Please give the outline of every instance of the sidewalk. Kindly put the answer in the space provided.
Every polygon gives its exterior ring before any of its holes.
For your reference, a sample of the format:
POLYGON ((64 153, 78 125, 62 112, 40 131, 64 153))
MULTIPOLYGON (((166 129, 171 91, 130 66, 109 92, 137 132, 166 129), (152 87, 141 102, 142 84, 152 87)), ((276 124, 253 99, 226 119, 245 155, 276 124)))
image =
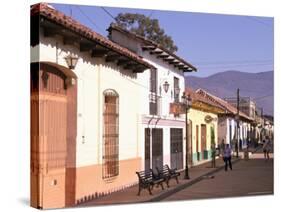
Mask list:
MULTIPOLYGON (((211 162, 207 162, 203 164, 189 168, 189 174, 190 180, 184 179, 184 171, 181 172, 181 174, 178 185, 174 179, 170 180, 170 186, 168 189, 165 183, 163 191, 160 187, 158 188, 154 187, 152 191, 153 195, 149 195, 147 189, 141 191, 140 197, 137 195, 138 191, 138 185, 128 188, 122 191, 116 192, 106 196, 101 197, 82 203, 78 204, 77 207, 82 207, 103 205, 118 204, 123 204, 151 202, 159 201, 177 192, 202 180, 223 169, 224 169, 224 163, 221 157, 216 160, 216 168, 211 168, 211 162)), ((232 161, 235 170, 235 163, 241 159, 234 157, 232 161)))

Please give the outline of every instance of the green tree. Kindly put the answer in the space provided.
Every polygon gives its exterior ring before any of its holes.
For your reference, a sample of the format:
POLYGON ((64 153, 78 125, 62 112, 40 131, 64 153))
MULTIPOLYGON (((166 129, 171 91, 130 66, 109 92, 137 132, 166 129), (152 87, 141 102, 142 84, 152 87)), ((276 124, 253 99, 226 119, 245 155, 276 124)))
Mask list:
POLYGON ((215 159, 216 155, 215 139, 214 127, 212 125, 211 130, 211 149, 212 163, 212 167, 216 167, 215 159))
POLYGON ((152 19, 142 14, 132 13, 119 13, 115 18, 116 22, 115 24, 124 29, 142 36, 155 42, 159 44, 170 51, 173 52, 177 51, 178 49, 171 37, 171 36, 166 35, 164 29, 160 28, 159 21, 156 19, 152 19))

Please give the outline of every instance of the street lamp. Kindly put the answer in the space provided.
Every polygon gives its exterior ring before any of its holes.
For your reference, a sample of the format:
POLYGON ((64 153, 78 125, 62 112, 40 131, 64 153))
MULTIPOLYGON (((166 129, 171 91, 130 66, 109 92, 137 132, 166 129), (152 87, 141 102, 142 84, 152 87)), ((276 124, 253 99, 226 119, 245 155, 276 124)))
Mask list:
POLYGON ((68 67, 70 68, 68 69, 74 69, 78 61, 78 57, 75 56, 71 54, 70 54, 64 58, 66 62, 68 67))
POLYGON ((181 97, 182 99, 182 104, 184 105, 185 109, 185 115, 186 131, 186 146, 185 169, 185 174, 184 179, 190 179, 189 175, 188 166, 188 142, 189 144, 188 139, 189 135, 188 128, 188 115, 187 115, 192 103, 192 100, 189 94, 188 94, 187 98, 184 91, 183 93, 183 96, 181 97))

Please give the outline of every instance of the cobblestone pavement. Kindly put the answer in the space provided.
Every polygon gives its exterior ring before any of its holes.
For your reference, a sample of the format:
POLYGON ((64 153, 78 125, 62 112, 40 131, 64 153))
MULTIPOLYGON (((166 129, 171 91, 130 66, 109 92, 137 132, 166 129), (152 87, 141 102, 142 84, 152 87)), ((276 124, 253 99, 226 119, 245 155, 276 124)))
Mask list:
POLYGON ((271 153, 271 159, 267 160, 263 159, 263 153, 257 153, 252 155, 250 160, 246 161, 245 160, 241 160, 233 166, 233 171, 227 171, 222 170, 214 174, 214 179, 207 179, 203 180, 162 200, 163 201, 189 200, 209 198, 236 197, 237 196, 260 195, 273 194, 273 156, 271 153))

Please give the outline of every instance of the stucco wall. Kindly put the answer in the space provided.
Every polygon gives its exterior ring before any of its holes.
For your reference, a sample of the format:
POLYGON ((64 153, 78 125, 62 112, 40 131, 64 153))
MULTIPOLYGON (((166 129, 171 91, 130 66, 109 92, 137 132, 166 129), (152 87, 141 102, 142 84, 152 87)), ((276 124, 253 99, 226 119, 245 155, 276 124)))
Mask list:
MULTIPOLYGON (((218 144, 218 128, 217 126, 218 118, 217 114, 212 113, 199 110, 192 108, 189 111, 188 115, 188 119, 192 122, 192 147, 193 163, 196 164, 197 162, 196 141, 197 141, 196 136, 196 127, 197 125, 199 130, 198 135, 198 148, 199 152, 201 152, 200 154, 204 154, 200 151, 201 149, 201 124, 207 125, 206 126, 206 149, 208 152, 208 159, 210 159, 211 155, 211 128, 212 126, 214 128, 215 140, 216 147, 218 144), (212 117, 213 120, 209 123, 205 122, 205 118, 207 115, 212 117)), ((200 155, 202 161, 204 155, 200 155)))
POLYGON ((44 37, 41 30, 40 45, 31 48, 31 62, 46 61, 57 63, 63 66, 67 67, 64 57, 71 53, 79 57, 79 59, 74 71, 77 76, 76 82, 78 87, 77 114, 76 165, 76 201, 80 200, 87 196, 106 193, 120 189, 137 182, 135 171, 140 169, 141 162, 139 149, 142 143, 139 138, 141 123, 141 117, 140 112, 143 107, 144 102, 139 98, 141 94, 141 87, 136 74, 129 70, 125 70, 112 63, 106 63, 103 58, 92 58, 90 52, 79 52, 79 45, 64 45, 61 37, 44 37), (118 93, 119 99, 119 175, 109 182, 102 179, 103 118, 104 98, 103 92, 108 89, 113 89, 118 93), (94 167, 94 169, 89 169, 89 167, 94 167), (35 55, 40 52, 39 56, 35 55), (98 187, 95 185, 103 185, 98 187))
POLYGON ((145 140, 144 136, 145 128, 163 128, 163 164, 170 164, 170 128, 179 128, 183 129, 183 154, 185 154, 185 115, 183 114, 176 118, 173 114, 169 114, 170 107, 170 103, 174 102, 174 77, 177 77, 179 80, 179 86, 180 90, 179 101, 181 97, 185 88, 184 77, 183 72, 177 69, 165 62, 161 59, 157 58, 156 55, 152 55, 147 51, 143 51, 141 48, 141 43, 117 31, 112 30, 111 39, 115 42, 139 54, 146 61, 153 65, 157 70, 157 95, 160 96, 158 103, 158 114, 155 116, 149 114, 149 107, 150 85, 150 71, 145 71, 147 72, 137 74, 137 79, 140 86, 141 91, 139 96, 141 103, 140 113, 142 114, 142 127, 139 129, 141 130, 139 135, 140 141, 140 154, 142 158, 142 162, 141 166, 144 170, 144 164, 145 146, 144 142, 145 140), (163 84, 167 81, 169 84, 169 90, 166 92, 164 91, 163 84))
POLYGON ((219 144, 222 143, 223 139, 225 143, 227 140, 227 135, 228 127, 227 129, 228 124, 227 126, 227 121, 226 117, 219 117, 218 120, 218 142, 219 144))
MULTIPOLYGON (((237 125, 236 121, 234 118, 230 117, 219 117, 218 128, 218 134, 219 142, 221 142, 223 138, 225 142, 230 144, 232 139, 234 139, 235 133, 235 129, 237 125), (231 129, 231 133, 230 131, 231 129)), ((250 129, 251 127, 249 123, 244 121, 240 121, 240 125, 239 139, 243 140, 242 141, 242 149, 246 148, 247 146, 247 142, 248 132, 250 132, 250 129)))
POLYGON ((140 107, 140 101, 138 97, 140 93, 140 87, 137 82, 136 75, 129 70, 122 70, 113 63, 107 63, 101 58, 91 58, 90 54, 86 52, 82 53, 75 47, 63 44, 59 38, 55 39, 41 36, 40 51, 40 61, 49 61, 56 62, 56 43, 57 41, 58 53, 57 63, 61 65, 66 66, 64 58, 70 51, 75 54, 80 58, 74 71, 78 78, 77 82, 78 88, 78 99, 77 106, 78 110, 77 149, 77 166, 85 166, 93 164, 100 164, 102 161, 102 142, 103 111, 104 99, 103 92, 107 89, 113 89, 119 94, 119 142, 120 150, 119 154, 120 160, 127 159, 138 156, 138 140, 136 136, 138 132, 138 122, 140 107))
MULTIPOLYGON (((179 84, 180 92, 179 97, 181 97, 185 89, 184 78, 183 72, 179 70, 172 65, 169 64, 158 58, 154 55, 150 54, 149 51, 142 51, 140 41, 137 41, 129 36, 125 36, 124 34, 119 32, 115 30, 112 30, 111 39, 115 42, 132 50, 138 53, 146 61, 153 65, 157 70, 157 95, 161 96, 161 111, 160 116, 168 116, 172 117, 174 116, 169 114, 169 103, 174 102, 173 91, 174 93, 174 77, 177 77, 179 80, 179 84), (166 80, 169 84, 169 90, 165 94, 163 86, 166 80)), ((141 114, 149 114, 149 102, 146 100, 149 98, 150 80, 150 72, 146 71, 145 73, 138 74, 138 82, 142 90, 142 100, 143 106, 141 109, 141 114)), ((182 118, 184 117, 182 114, 182 118)))
POLYGON ((148 51, 142 53, 142 55, 146 61, 150 63, 157 68, 157 92, 160 97, 161 95, 161 115, 167 115, 173 117, 173 115, 168 113, 170 112, 169 111, 170 103, 174 102, 174 77, 177 77, 179 80, 179 89, 180 87, 179 99, 181 102, 181 97, 183 93, 185 88, 183 72, 176 69, 171 65, 169 65, 161 59, 157 59, 155 55, 151 55, 148 51), (166 94, 164 90, 163 85, 166 81, 169 83, 169 89, 166 94))

